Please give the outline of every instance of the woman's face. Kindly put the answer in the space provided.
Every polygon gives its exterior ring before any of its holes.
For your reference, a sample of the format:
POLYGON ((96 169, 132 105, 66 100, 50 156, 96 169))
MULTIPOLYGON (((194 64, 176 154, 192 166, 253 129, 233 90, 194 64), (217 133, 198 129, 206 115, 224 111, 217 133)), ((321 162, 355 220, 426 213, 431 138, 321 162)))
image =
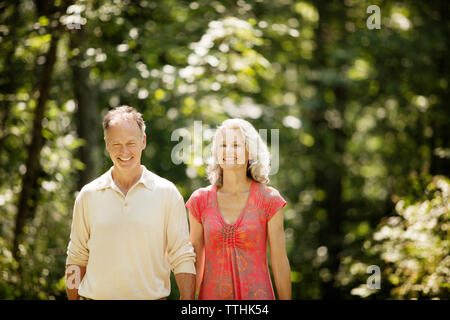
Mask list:
POLYGON ((234 169, 244 167, 246 168, 248 160, 249 155, 246 149, 246 141, 239 128, 224 128, 220 130, 217 138, 217 142, 216 157, 219 164, 223 170, 230 169, 234 169))

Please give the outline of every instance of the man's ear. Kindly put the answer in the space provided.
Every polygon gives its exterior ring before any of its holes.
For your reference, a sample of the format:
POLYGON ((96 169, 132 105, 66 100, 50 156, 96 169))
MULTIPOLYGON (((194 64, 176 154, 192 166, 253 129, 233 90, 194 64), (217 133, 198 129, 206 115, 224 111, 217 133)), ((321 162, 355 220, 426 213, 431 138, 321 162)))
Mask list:
POLYGON ((147 148, 146 147, 146 141, 147 143, 146 139, 146 135, 144 133, 143 138, 143 142, 142 140, 143 145, 143 149, 147 148))

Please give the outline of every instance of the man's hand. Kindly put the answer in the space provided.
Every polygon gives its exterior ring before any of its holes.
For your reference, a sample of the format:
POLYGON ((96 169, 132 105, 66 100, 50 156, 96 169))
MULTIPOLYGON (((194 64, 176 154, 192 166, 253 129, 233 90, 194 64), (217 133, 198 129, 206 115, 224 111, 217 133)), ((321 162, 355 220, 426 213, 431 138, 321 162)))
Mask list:
POLYGON ((194 300, 195 298, 195 284, 196 278, 195 274, 185 273, 179 273, 174 275, 180 292, 180 300, 194 300))
POLYGON ((86 266, 82 266, 73 264, 68 264, 70 265, 66 265, 66 292, 69 300, 79 300, 80 298, 78 291, 79 286, 85 275, 86 271, 86 266))

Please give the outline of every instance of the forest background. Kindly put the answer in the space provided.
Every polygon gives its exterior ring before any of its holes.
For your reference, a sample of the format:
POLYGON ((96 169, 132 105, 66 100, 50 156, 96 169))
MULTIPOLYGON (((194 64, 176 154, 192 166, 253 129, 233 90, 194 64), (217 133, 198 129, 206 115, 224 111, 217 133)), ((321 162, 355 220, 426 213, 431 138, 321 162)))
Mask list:
MULTIPOLYGON (((278 164, 269 184, 278 189, 288 202, 284 210, 287 247, 290 264, 294 299, 449 299, 450 276, 449 235, 450 160, 449 63, 448 55, 450 26, 448 1, 365 1, 359 0, 329 1, 262 0, 248 1, 117 0, 71 1, 18 0, 0 2, 0 299, 66 299, 64 273, 74 199, 80 188, 112 166, 104 147, 101 123, 106 110, 126 103, 142 112, 147 125, 147 145, 142 162, 148 169, 174 182, 186 201, 195 189, 209 184, 202 159, 207 157, 208 145, 215 128, 226 118, 241 117, 267 133, 267 141, 278 164), (200 121, 204 151, 200 159, 189 156, 180 165, 171 161, 173 149, 180 142, 171 138, 174 132, 184 132, 185 137, 194 137, 194 121, 200 121)), ((173 275, 171 299, 179 297, 173 275)))

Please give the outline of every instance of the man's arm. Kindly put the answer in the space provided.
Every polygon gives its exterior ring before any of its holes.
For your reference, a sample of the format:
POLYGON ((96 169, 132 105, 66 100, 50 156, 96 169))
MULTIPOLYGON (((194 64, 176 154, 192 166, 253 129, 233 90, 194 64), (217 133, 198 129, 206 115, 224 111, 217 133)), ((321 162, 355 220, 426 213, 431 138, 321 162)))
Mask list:
POLYGON ((73 212, 73 216, 70 237, 70 241, 67 249, 66 270, 66 290, 69 300, 79 300, 78 289, 86 273, 86 267, 89 257, 89 251, 87 245, 90 235, 89 219, 87 218, 83 203, 82 192, 80 192, 75 201, 73 212))
POLYGON ((193 246, 189 241, 189 230, 184 201, 180 193, 176 190, 170 195, 172 195, 169 199, 168 222, 166 227, 167 237, 167 246, 168 260, 175 277, 180 293, 180 299, 195 299, 195 277, 196 272, 195 267, 195 254, 193 246))
POLYGON ((74 264, 69 264, 67 265, 66 266, 66 292, 69 300, 79 300, 80 298, 78 291, 79 286, 85 275, 86 271, 86 266, 82 266, 74 264))
POLYGON ((179 273, 174 275, 179 289, 180 295, 180 300, 194 300, 195 298, 195 284, 196 278, 195 274, 187 273, 179 273))

